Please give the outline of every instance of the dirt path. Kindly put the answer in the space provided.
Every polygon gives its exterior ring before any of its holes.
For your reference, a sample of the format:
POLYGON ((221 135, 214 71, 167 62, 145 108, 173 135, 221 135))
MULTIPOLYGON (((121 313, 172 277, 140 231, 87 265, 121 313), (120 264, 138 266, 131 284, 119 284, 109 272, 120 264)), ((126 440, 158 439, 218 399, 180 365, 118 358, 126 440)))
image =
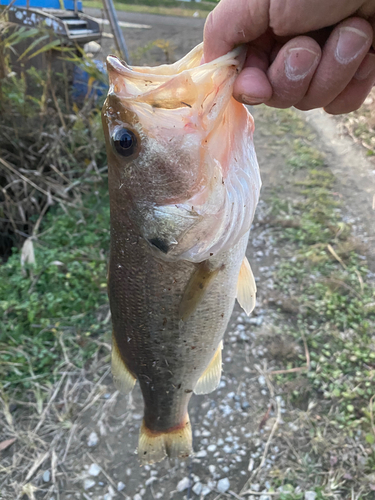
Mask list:
MULTIPOLYGON (((199 43, 202 39, 204 19, 169 16, 163 16, 150 14, 134 13, 119 11, 117 13, 119 21, 147 25, 151 26, 151 29, 123 29, 124 36, 129 52, 131 56, 132 64, 157 64, 166 61, 164 53, 161 49, 151 47, 147 50, 148 45, 157 40, 162 40, 170 42, 171 60, 178 60, 199 43)), ((102 43, 103 50, 101 55, 113 53, 115 49, 113 39, 103 38, 102 43)), ((86 13, 96 18, 100 18, 104 17, 102 12, 98 9, 90 9, 85 9, 86 13)), ((104 31, 109 34, 110 30, 107 25, 104 31)))
MULTIPOLYGON (((287 292, 277 281, 280 266, 289 264, 292 269, 298 264, 297 244, 280 236, 280 228, 296 229, 293 207, 304 199, 298 182, 305 182, 306 168, 300 161, 319 165, 321 176, 333 175, 329 188, 330 198, 343 200, 338 217, 353 228, 355 237, 365 244, 364 254, 373 255, 375 232, 373 201, 375 193, 375 167, 350 140, 340 136, 335 121, 318 111, 303 115, 303 122, 297 113, 257 108, 253 110, 256 123, 255 143, 263 181, 262 198, 258 208, 247 251, 258 285, 258 304, 250 319, 236 306, 225 337, 222 381, 218 390, 207 396, 191 398, 190 413, 194 434, 195 457, 177 464, 164 463, 139 468, 135 453, 142 414, 142 401, 138 385, 129 399, 115 393, 107 368, 99 365, 97 382, 90 392, 89 408, 77 415, 62 438, 66 452, 59 474, 60 489, 39 497, 51 500, 85 499, 100 500, 119 500, 123 498, 135 500, 202 498, 209 500, 240 498, 267 500, 279 498, 284 484, 284 500, 346 499, 352 490, 352 499, 369 498, 375 481, 366 465, 371 452, 359 433, 346 437, 330 416, 331 399, 324 399, 323 390, 307 392, 308 378, 303 370, 309 360, 317 327, 313 319, 304 319, 312 330, 312 342, 301 330, 300 283, 293 279, 287 292), (279 379, 274 370, 290 370, 284 379, 279 379), (320 164, 320 152, 324 153, 324 165, 320 164)), ((174 58, 179 58, 201 41, 203 21, 199 19, 173 18, 119 12, 120 20, 151 25, 152 29, 125 30, 127 42, 132 53, 162 37, 175 45, 174 58)), ((144 52, 142 61, 165 62, 165 53, 156 47, 144 52)), ((48 482, 42 479, 42 468, 35 482, 47 489, 48 482)), ((106 39, 103 50, 111 52, 111 40, 106 39)), ((89 11, 91 15, 100 16, 99 11, 89 11)), ((315 363, 312 372, 320 371, 315 363)))

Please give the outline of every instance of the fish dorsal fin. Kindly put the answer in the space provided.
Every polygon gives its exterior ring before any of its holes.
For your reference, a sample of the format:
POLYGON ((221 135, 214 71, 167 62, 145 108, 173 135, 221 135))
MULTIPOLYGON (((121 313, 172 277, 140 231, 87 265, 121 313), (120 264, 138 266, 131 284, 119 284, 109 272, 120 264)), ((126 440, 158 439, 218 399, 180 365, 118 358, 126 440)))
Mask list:
POLYGON ((222 341, 221 341, 209 365, 204 372, 198 381, 195 387, 194 392, 196 394, 207 394, 215 390, 218 386, 220 382, 222 369, 222 351, 223 345, 222 341))
POLYGON ((134 377, 126 366, 120 354, 114 335, 112 335, 112 350, 111 369, 115 386, 117 390, 124 394, 129 394, 132 390, 136 382, 136 378, 134 377))
POLYGON ((196 309, 206 293, 210 285, 219 272, 221 268, 210 269, 210 265, 208 260, 206 260, 196 266, 196 268, 189 281, 183 294, 179 308, 179 316, 182 321, 186 321, 189 317, 196 309))
POLYGON ((248 316, 252 312, 255 306, 256 300, 256 285, 254 277, 248 260, 245 256, 243 261, 241 267, 238 279, 237 288, 237 300, 248 316))

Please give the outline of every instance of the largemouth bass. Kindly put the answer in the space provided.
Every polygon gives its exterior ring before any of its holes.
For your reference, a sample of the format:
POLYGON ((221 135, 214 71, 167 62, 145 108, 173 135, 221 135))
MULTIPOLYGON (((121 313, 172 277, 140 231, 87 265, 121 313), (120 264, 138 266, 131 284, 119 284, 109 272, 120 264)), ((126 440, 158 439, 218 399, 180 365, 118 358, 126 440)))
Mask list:
POLYGON ((109 295, 113 326, 112 371, 116 386, 124 393, 129 393, 138 379, 144 399, 144 417, 140 431, 138 453, 141 464, 157 462, 168 456, 172 458, 185 457, 192 453, 192 435, 188 413, 188 404, 193 392, 203 394, 213 391, 220 382, 222 363, 222 341, 236 298, 249 315, 254 306, 256 289, 254 279, 245 254, 250 228, 258 200, 261 183, 253 143, 253 120, 246 108, 232 98, 233 85, 243 60, 241 47, 212 62, 200 65, 203 50, 200 45, 175 64, 156 67, 129 67, 114 56, 107 59, 110 88, 102 113, 108 155, 111 220, 111 241, 109 271, 109 295))

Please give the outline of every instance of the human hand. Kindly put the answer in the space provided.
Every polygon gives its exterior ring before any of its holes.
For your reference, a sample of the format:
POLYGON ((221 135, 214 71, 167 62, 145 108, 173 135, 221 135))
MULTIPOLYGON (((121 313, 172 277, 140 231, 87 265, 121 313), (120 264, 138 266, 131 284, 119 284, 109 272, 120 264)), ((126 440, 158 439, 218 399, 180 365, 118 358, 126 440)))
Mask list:
POLYGON ((234 89, 234 98, 246 104, 256 104, 265 103, 270 106, 280 108, 295 107, 302 110, 324 107, 327 112, 333 114, 347 113, 359 108, 375 83, 375 54, 372 48, 375 23, 375 0, 222 0, 207 18, 204 31, 204 60, 208 62, 226 53, 238 44, 248 43, 247 56, 244 67, 236 81, 234 89))

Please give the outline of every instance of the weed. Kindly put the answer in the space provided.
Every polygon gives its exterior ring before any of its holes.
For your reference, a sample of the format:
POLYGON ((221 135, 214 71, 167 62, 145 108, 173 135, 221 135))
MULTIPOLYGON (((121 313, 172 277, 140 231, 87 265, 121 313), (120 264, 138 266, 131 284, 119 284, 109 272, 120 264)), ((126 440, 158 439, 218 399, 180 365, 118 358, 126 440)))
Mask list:
POLYGON ((51 383, 58 378, 61 364, 66 361, 66 349, 72 363, 81 368, 97 348, 95 340, 104 328, 103 323, 108 313, 106 286, 106 252, 109 245, 109 221, 108 194, 103 189, 85 200, 85 209, 64 211, 58 207, 47 214, 41 235, 35 243, 36 265, 27 267, 27 277, 23 274, 20 261, 20 252, 15 249, 12 256, 0 268, 0 347, 1 353, 0 378, 6 381, 2 387, 16 393, 32 387, 36 378, 39 384, 51 383))

